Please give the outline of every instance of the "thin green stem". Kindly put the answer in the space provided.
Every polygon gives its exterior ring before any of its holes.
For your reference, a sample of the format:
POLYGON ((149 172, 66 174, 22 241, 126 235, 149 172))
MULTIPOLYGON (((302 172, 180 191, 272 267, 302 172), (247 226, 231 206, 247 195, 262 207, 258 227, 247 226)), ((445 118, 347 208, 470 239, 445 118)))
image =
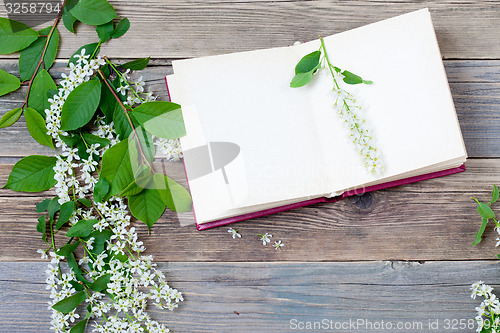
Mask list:
POLYGON ((101 39, 98 43, 98 44, 94 50, 90 58, 89 59, 89 60, 94 58, 97 53, 99 49, 102 44, 102 43, 101 39))
POLYGON ((32 77, 29 81, 28 85, 28 89, 26 95, 25 100, 22 106, 22 108, 26 107, 27 105, 33 81, 39 69, 42 63, 44 67, 44 57, 48 47, 48 45, 50 41, 54 31, 62 15, 63 9, 65 5, 67 0, 64 0, 57 17, 56 18, 49 33, 46 38, 45 44, 40 58, 37 65, 32 77))
POLYGON ((136 91, 132 87, 129 82, 123 75, 115 66, 107 57, 103 57, 106 61, 112 68, 115 72, 121 79, 124 83, 125 82, 134 95, 141 100, 145 100, 144 99, 140 97, 136 91))
POLYGON ((334 82, 338 91, 340 88, 335 78, 333 67, 329 60, 325 45, 323 38, 320 35, 320 40, 321 44, 320 51, 321 49, 323 50, 324 58, 326 61, 328 65, 328 67, 330 71, 334 82))
POLYGON ((144 163, 153 171, 153 167, 150 163, 146 157, 144 152, 138 135, 134 125, 128 113, 131 109, 129 109, 125 106, 117 95, 113 88, 109 83, 105 76, 99 68, 98 72, 101 77, 119 104, 123 111, 130 125, 135 137, 137 140, 138 146, 141 154, 141 158, 144 163))
POLYGON ((128 246, 125 246, 125 248, 133 259, 136 260, 136 258, 135 257, 129 249, 128 246))
POLYGON ((98 213, 102 219, 106 219, 105 218, 100 211, 95 205, 93 201, 91 199, 90 201, 93 207, 98 213))
POLYGON ((85 244, 86 244, 85 240, 84 240, 80 238, 79 237, 80 242, 82 245, 84 249, 88 254, 95 262, 96 258, 90 251, 85 244))

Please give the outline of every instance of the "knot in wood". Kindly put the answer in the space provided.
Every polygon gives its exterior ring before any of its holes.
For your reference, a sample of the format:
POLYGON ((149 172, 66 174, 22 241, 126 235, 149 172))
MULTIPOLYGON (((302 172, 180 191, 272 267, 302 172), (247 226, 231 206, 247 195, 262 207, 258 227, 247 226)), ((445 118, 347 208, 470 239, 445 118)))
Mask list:
POLYGON ((354 205, 360 209, 367 209, 371 207, 373 203, 373 198, 371 194, 372 193, 362 193, 364 194, 355 195, 351 197, 351 201, 354 205))

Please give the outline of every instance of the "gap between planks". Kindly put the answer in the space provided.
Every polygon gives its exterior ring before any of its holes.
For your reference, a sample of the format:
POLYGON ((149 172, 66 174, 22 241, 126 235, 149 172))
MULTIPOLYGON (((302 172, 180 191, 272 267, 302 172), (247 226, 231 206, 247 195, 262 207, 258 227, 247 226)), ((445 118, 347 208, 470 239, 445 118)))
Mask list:
MULTIPOLYGON (((423 8, 429 7, 442 53, 444 58, 500 58, 500 45, 496 38, 500 33, 498 10, 500 1, 416 1, 393 2, 377 1, 333 1, 327 0, 305 1, 196 1, 174 0, 146 0, 139 3, 126 0, 111 0, 119 15, 129 17, 132 29, 123 37, 107 43, 101 51, 111 57, 126 58, 151 56, 155 58, 181 58, 211 55, 289 45, 297 41, 306 41, 341 32, 423 8)), ((59 57, 67 58, 82 45, 97 41, 94 27, 78 24, 76 37, 60 24, 61 42, 59 57)), ((7 16, 5 6, 0 6, 0 16, 7 16)), ((46 27, 48 23, 38 28, 46 27)))
MULTIPOLYGON (((334 203, 318 204, 260 218, 240 222, 231 226, 240 229, 243 238, 233 240, 227 230, 229 226, 198 232, 192 224, 183 227, 174 213, 168 210, 152 229, 149 236, 144 224, 138 222, 134 223, 140 238, 148 249, 147 253, 162 261, 345 261, 370 260, 467 260, 496 258, 497 250, 495 246, 497 234, 491 224, 486 229, 483 240, 479 245, 472 247, 474 236, 481 224, 475 203, 469 198, 473 196, 488 202, 492 184, 500 179, 500 161, 496 159, 472 159, 467 162, 467 172, 370 193, 374 203, 366 209, 359 208, 353 198, 334 203), (282 251, 276 251, 269 245, 264 247, 255 235, 266 232, 272 233, 274 241, 282 240, 285 245, 282 251)), ((36 250, 44 245, 35 229, 36 221, 39 215, 34 212, 35 205, 47 197, 53 196, 53 192, 28 194, 16 193, 2 188, 0 197, 0 261, 28 261, 38 258, 36 250)), ((182 183, 183 168, 181 163, 174 163, 167 170, 168 174, 182 183)), ((6 181, 11 165, 0 165, 0 184, 6 181)), ((185 220, 192 222, 192 214, 185 220)), ((64 237, 56 239, 60 244, 64 237)))
MULTIPOLYGON (((362 319, 366 321, 405 322, 420 322, 423 329, 405 330, 411 332, 445 331, 446 320, 472 320, 476 314, 474 309, 481 302, 480 298, 474 300, 470 298, 470 285, 480 279, 490 284, 496 283, 500 269, 500 263, 483 261, 465 262, 442 261, 422 264, 411 262, 377 262, 321 263, 298 262, 246 263, 227 262, 223 263, 160 263, 158 269, 165 273, 171 287, 183 292, 184 299, 179 308, 171 312, 149 308, 153 319, 163 322, 176 333, 187 332, 294 332, 290 325, 294 319, 300 322, 330 320, 339 322, 362 319), (429 320, 439 322, 439 330, 428 330, 429 320)), ((46 262, 20 263, 5 262, 0 264, 0 332, 48 332, 50 317, 46 304, 50 293, 45 289, 44 276, 46 262)), ((369 330, 362 326, 353 331, 364 332, 385 332, 388 330, 369 330)), ((454 332, 472 332, 472 328, 454 330, 454 332)))

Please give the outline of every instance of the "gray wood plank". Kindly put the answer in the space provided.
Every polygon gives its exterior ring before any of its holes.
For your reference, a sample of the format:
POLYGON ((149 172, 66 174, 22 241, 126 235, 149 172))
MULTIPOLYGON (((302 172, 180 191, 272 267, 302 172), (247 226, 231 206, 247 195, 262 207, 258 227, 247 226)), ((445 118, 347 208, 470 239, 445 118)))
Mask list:
MULTIPOLYGON (((163 263, 158 266, 166 275, 171 286, 183 292, 185 300, 173 313, 151 309, 152 317, 167 324, 175 333, 192 332, 293 332, 295 323, 320 322, 324 319, 338 323, 362 320, 365 324, 349 331, 360 332, 387 332, 391 329, 370 329, 369 323, 392 323, 394 332, 474 332, 470 327, 463 329, 446 329, 447 320, 462 320, 471 324, 480 299, 472 300, 469 295, 469 285, 480 279, 489 283, 498 283, 500 264, 496 261, 444 261, 419 263, 415 262, 289 263, 278 262, 270 263, 163 263), (396 329, 399 322, 415 329, 396 329), (437 323, 439 329, 429 329, 429 322, 437 323)), ((46 306, 48 293, 45 289, 44 278, 45 263, 22 263, 2 262, 0 266, 0 332, 49 332, 49 313, 46 306)), ((348 330, 324 330, 347 332, 348 330)))
MULTIPOLYGON (((480 223, 475 203, 469 197, 475 196, 484 201, 489 200, 491 185, 500 179, 500 159, 474 159, 467 163, 468 170, 463 173, 375 192, 369 195, 372 203, 368 208, 364 208, 352 198, 335 203, 318 204, 264 217, 236 223, 232 227, 240 229, 243 238, 233 240, 225 227, 196 232, 194 225, 182 226, 174 213, 169 211, 154 225, 149 236, 145 226, 141 223, 135 223, 140 238, 148 248, 147 252, 162 261, 344 261, 367 260, 463 260, 496 258, 498 250, 495 246, 497 235, 492 224, 486 228, 484 241, 475 247, 471 246, 480 223), (262 246, 255 234, 262 234, 266 232, 272 233, 274 242, 281 239, 285 244, 283 251, 276 251, 270 245, 262 246)), ((52 194, 22 194, 0 189, 0 261, 19 261, 32 260, 38 257, 36 250, 44 245, 35 229, 38 216, 34 211, 36 204, 52 194)), ((168 174, 175 178, 181 177, 183 167, 179 163, 172 165, 168 174)), ((4 183, 10 170, 9 165, 0 165, 0 184, 4 183)), ((498 210, 500 204, 496 204, 493 209, 498 210)))
MULTIPOLYGON (((250 0, 246 1, 230 0, 221 1, 217 0, 149 0, 141 1, 141 5, 127 0, 110 1, 115 7, 119 15, 128 17, 132 25, 128 34, 123 38, 112 41, 102 49, 109 56, 125 58, 151 56, 155 58, 177 58, 201 56, 288 45, 296 41, 305 41, 351 29, 419 9, 429 7, 432 14, 439 43, 444 58, 500 58, 500 46, 496 37, 500 35, 500 28, 498 12, 499 1, 471 1, 459 0, 384 2, 373 0, 355 1, 340 1, 318 0, 311 1, 293 0, 270 1, 262 0, 250 0)), ((77 36, 71 35, 60 23, 61 41, 61 50, 59 57, 67 58, 82 45, 98 40, 93 27, 81 25, 77 27, 77 36)), ((6 10, 3 4, 0 8, 0 16, 6 16, 6 10)))
MULTIPOLYGON (((445 65, 456 108, 469 156, 474 157, 500 157, 500 97, 500 82, 499 78, 500 68, 500 61, 486 60, 484 61, 445 61, 445 65)), ((0 130, 0 142, 9 142, 0 148, 0 156, 20 157, 32 154, 41 154, 46 155, 54 153, 48 148, 38 144, 28 135, 23 116, 20 121, 11 127, 0 130)), ((162 100, 168 100, 168 95, 165 87, 164 76, 173 72, 171 66, 152 66, 143 71, 135 73, 136 77, 142 75, 146 82, 146 87, 162 100)), ((6 112, 22 105, 24 94, 20 91, 0 97, 0 116, 6 112)), ((0 60, 0 68, 14 74, 17 70, 17 64, 11 60, 0 60)), ((51 71, 52 75, 58 79, 65 70, 65 62, 59 61, 51 71)))

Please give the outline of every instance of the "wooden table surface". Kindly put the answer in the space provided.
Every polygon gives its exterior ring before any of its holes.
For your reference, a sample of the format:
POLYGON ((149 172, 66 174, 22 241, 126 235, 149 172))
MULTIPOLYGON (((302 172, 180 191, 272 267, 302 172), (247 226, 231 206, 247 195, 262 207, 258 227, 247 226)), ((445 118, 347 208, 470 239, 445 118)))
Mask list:
MULTIPOLYGON (((327 324, 358 322, 358 328, 349 327, 352 332, 385 332, 380 323, 391 322, 393 332, 474 332, 469 323, 480 301, 469 298, 469 285, 478 280, 500 285, 500 266, 496 259, 496 233, 490 225, 486 230, 485 239, 476 247, 471 246, 480 222, 471 195, 487 201, 493 183, 500 183, 500 1, 432 1, 226 0, 148 0, 139 1, 111 0, 120 16, 128 16, 132 25, 128 34, 102 48, 101 54, 120 61, 147 56, 152 56, 152 65, 142 73, 150 89, 163 100, 169 100, 162 77, 173 72, 170 60, 287 45, 336 33, 425 7, 430 8, 468 153, 467 172, 372 193, 366 204, 352 198, 333 204, 321 204, 238 223, 242 238, 233 240, 225 227, 199 232, 192 225, 181 226, 173 214, 166 213, 148 235, 143 224, 136 224, 141 238, 172 285, 184 293, 185 301, 173 312, 152 311, 154 318, 166 323, 175 332, 295 332, 301 323, 320 321, 327 324), (270 232, 275 240, 281 239, 285 245, 281 252, 260 244, 255 235, 270 232)), ((46 263, 40 260, 36 250, 43 246, 36 229, 35 204, 54 193, 22 194, 2 189, 0 195, 0 332, 48 332, 50 317, 44 280, 46 263)), ((13 163, 29 154, 54 154, 32 140, 22 119, 14 126, 0 130, 0 184, 5 183, 13 163)), ((62 44, 57 63, 51 71, 56 77, 63 72, 67 58, 81 45, 98 40, 94 30, 80 24, 77 36, 72 36, 60 24, 62 44)), ((14 93, 0 98, 0 115, 22 104, 23 93, 14 93)), ((17 73, 16 55, 0 57, 0 68, 17 73)), ((171 163, 167 171, 179 178, 183 173, 181 163, 171 163)), ((5 7, 0 4, 0 16, 5 16, 5 7)))

